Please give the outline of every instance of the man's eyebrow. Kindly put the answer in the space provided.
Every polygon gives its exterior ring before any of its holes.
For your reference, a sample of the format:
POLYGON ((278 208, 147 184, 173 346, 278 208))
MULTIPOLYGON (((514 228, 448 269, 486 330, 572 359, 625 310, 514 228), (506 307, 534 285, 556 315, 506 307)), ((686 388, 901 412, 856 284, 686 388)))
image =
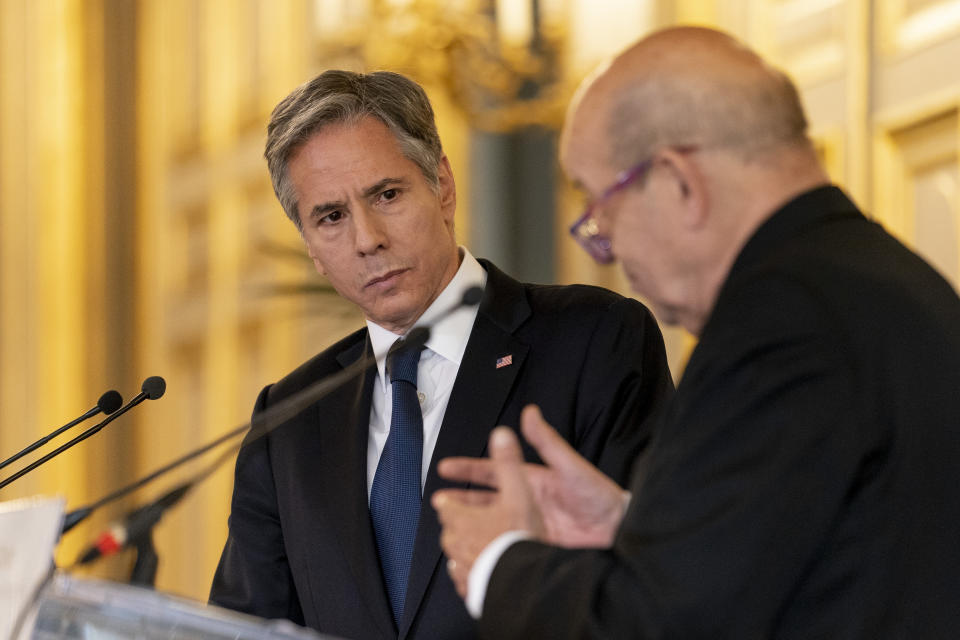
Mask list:
POLYGON ((312 208, 309 215, 314 219, 321 217, 335 210, 346 208, 346 203, 342 201, 331 201, 316 205, 312 208))
MULTIPOLYGON (((366 188, 362 193, 363 197, 370 197, 378 194, 379 192, 392 185, 403 186, 407 184, 408 180, 404 178, 387 177, 366 188)), ((335 210, 346 209, 348 205, 345 201, 337 200, 315 205, 310 212, 310 217, 315 219, 323 216, 335 210)))
POLYGON ((404 186, 408 181, 404 178, 387 177, 375 183, 363 191, 364 197, 370 197, 376 195, 387 187, 393 185, 404 186))

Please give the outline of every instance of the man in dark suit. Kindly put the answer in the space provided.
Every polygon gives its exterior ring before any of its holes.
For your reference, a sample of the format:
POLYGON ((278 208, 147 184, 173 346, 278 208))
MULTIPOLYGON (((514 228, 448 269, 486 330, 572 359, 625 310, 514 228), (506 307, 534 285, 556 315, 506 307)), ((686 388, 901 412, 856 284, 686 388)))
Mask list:
POLYGON ((813 150, 796 90, 787 78, 728 36, 707 29, 677 28, 653 34, 621 54, 582 92, 566 124, 561 162, 593 198, 597 233, 584 233, 584 242, 618 257, 634 288, 648 298, 660 317, 683 325, 700 339, 628 495, 564 444, 532 408, 524 411, 522 429, 547 466, 524 466, 511 431, 494 431, 490 460, 442 460, 441 476, 498 487, 497 493, 450 489, 435 494, 449 570, 486 638, 956 638, 960 627, 960 499, 960 299, 932 268, 864 216, 838 188, 830 186, 813 150))
POLYGON ((476 628, 445 571, 435 511, 420 495, 448 485, 437 477, 434 460, 451 455, 481 455, 490 432, 497 424, 518 424, 523 403, 537 401, 573 447, 611 476, 623 482, 650 436, 651 417, 672 393, 661 335, 649 312, 637 302, 597 288, 523 285, 456 244, 453 231, 455 189, 449 163, 443 154, 429 102, 420 86, 397 74, 382 72, 365 75, 330 70, 295 91, 275 108, 269 127, 266 155, 277 196, 301 232, 314 263, 340 293, 363 309, 368 327, 343 339, 259 394, 254 415, 368 357, 377 365, 258 440, 250 437, 238 456, 228 539, 210 592, 213 603, 266 617, 281 617, 345 638, 472 638, 476 628), (387 353, 416 324, 432 327, 425 349, 387 353), (472 285, 484 289, 479 307, 453 309, 472 285))

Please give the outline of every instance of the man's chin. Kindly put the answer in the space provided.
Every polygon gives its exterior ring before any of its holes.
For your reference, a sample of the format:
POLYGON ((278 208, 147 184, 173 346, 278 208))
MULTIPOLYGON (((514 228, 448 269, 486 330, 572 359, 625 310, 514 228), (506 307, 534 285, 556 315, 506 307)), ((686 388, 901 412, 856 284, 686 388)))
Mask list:
POLYGON ((421 314, 416 306, 407 301, 397 299, 378 306, 372 313, 365 314, 368 319, 380 326, 396 334, 403 334, 414 324, 421 314))
POLYGON ((662 324, 670 326, 675 326, 679 324, 679 319, 676 311, 672 309, 652 304, 650 305, 651 309, 657 321, 662 324))

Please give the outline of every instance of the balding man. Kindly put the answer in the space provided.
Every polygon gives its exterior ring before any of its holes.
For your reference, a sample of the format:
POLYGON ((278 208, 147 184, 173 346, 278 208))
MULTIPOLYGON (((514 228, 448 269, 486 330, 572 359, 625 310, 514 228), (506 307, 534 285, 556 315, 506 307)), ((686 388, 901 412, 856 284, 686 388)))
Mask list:
POLYGON ((653 304, 660 318, 684 326, 700 340, 648 453, 627 494, 572 451, 530 407, 522 415, 522 432, 548 465, 524 467, 512 432, 497 429, 491 436, 491 460, 451 459, 440 464, 442 476, 492 485, 498 492, 444 491, 434 494, 451 575, 488 638, 955 638, 960 628, 960 499, 960 299, 933 269, 865 217, 839 189, 829 185, 808 139, 797 92, 787 78, 728 36, 707 29, 677 28, 653 34, 619 56, 581 91, 565 127, 561 163, 593 202, 575 230, 598 259, 619 259, 633 287, 653 304))

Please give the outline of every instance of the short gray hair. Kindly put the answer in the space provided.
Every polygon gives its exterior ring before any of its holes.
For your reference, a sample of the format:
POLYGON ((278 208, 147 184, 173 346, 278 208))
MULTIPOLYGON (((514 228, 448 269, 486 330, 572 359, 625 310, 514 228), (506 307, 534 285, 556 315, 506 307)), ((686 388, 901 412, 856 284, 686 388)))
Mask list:
POLYGON ((654 72, 643 81, 625 85, 615 98, 608 122, 608 134, 611 145, 610 161, 614 166, 629 167, 647 157, 659 147, 675 145, 717 146, 739 151, 745 158, 783 145, 808 144, 806 119, 796 87, 783 72, 763 65, 749 74, 745 73, 696 82, 678 73, 654 72))
POLYGON ((344 123, 353 125, 369 115, 383 122, 395 136, 404 156, 416 164, 435 191, 439 188, 438 169, 443 153, 432 107, 423 89, 416 83, 400 74, 384 71, 363 74, 340 70, 328 70, 294 90, 273 109, 268 127, 265 154, 275 194, 288 217, 302 230, 298 210, 298 203, 288 172, 288 161, 294 151, 324 126, 344 123))

